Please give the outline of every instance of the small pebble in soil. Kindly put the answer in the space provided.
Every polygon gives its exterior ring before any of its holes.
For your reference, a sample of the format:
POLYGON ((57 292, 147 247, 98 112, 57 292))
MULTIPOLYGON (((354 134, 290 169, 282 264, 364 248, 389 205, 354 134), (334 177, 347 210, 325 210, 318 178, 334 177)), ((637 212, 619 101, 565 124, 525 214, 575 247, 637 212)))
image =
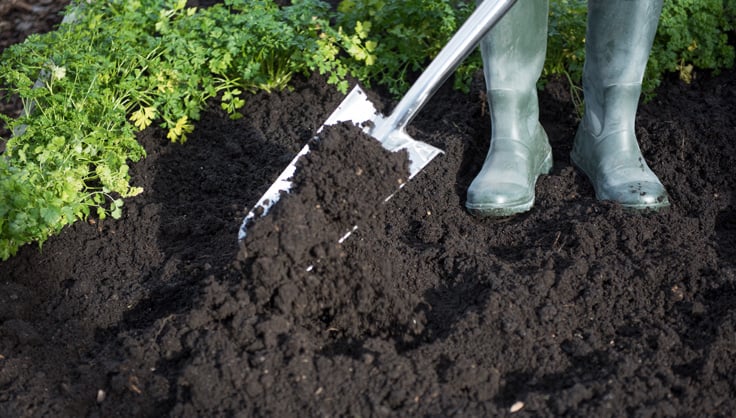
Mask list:
POLYGON ((524 403, 520 401, 516 401, 510 408, 510 413, 515 413, 519 411, 524 408, 524 403))
POLYGON ((675 285, 671 287, 671 294, 670 296, 673 301, 678 302, 683 300, 684 298, 684 292, 682 288, 678 285, 675 285))

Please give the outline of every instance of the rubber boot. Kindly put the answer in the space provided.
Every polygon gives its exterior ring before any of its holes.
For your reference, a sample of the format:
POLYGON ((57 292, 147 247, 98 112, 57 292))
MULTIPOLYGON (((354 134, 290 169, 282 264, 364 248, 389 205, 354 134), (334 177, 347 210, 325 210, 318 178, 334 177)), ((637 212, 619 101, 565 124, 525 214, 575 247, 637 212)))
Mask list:
POLYGON ((589 0, 588 21, 586 43, 586 60, 584 65, 583 84, 585 103, 585 113, 576 134, 570 160, 591 180, 598 200, 614 200, 628 209, 656 209, 670 205, 665 188, 648 166, 641 153, 635 133, 635 118, 640 97, 642 80, 655 34, 663 0, 589 0))
POLYGON ((541 74, 546 53, 548 0, 519 0, 480 43, 492 129, 489 150, 482 168, 467 190, 466 207, 473 215, 499 217, 508 216, 527 211, 534 205, 536 181, 540 174, 547 174, 552 168, 552 152, 546 134, 539 121, 539 111, 536 84, 541 74))

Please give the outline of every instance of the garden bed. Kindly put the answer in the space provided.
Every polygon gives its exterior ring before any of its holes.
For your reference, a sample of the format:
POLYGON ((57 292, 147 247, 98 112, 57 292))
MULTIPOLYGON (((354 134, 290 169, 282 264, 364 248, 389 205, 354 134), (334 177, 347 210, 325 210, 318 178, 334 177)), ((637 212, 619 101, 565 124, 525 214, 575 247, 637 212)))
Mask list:
POLYGON ((41 252, 31 244, 0 266, 0 416, 493 416, 514 413, 519 416, 728 416, 736 407, 736 174, 736 70, 718 76, 703 75, 691 85, 667 79, 652 102, 641 105, 636 128, 645 157, 669 191, 672 207, 659 213, 630 213, 613 203, 595 201, 591 185, 570 164, 568 156, 576 124, 574 107, 563 84, 553 81, 540 92, 541 120, 552 141, 555 167, 550 175, 539 178, 536 205, 530 213, 499 221, 475 219, 464 210, 465 190, 483 163, 490 131, 479 74, 467 95, 445 86, 420 114, 409 130, 414 137, 446 151, 384 204, 375 201, 376 191, 402 182, 401 163, 392 163, 356 133, 337 133, 352 145, 343 148, 332 136, 301 169, 297 192, 257 222, 242 247, 236 241, 239 224, 249 209, 343 98, 319 76, 295 79, 292 91, 246 96, 245 118, 233 121, 215 105, 206 111, 185 145, 171 143, 162 129, 150 128, 138 135, 149 156, 132 166, 133 185, 145 188, 143 194, 126 200, 122 218, 74 224, 46 242, 41 252), (355 222, 359 228, 340 245, 334 238, 355 222))

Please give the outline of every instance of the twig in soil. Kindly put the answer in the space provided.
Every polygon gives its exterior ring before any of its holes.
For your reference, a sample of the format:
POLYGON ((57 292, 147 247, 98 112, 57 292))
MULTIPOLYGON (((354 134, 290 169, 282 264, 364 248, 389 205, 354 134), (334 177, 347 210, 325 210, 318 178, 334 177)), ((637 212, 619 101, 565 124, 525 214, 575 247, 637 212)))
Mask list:
POLYGON ((560 239, 561 235, 561 231, 558 231, 556 235, 555 239, 551 246, 554 252, 559 252, 563 248, 565 244, 564 242, 560 243, 559 247, 557 247, 557 245, 560 239))
POLYGON ((685 139, 684 135, 682 135, 681 142, 679 148, 679 154, 678 152, 681 161, 684 161, 685 159, 685 139))
POLYGON ((174 316, 174 314, 170 314, 162 320, 161 324, 158 329, 153 338, 149 346, 149 348, 151 348, 158 338, 166 325, 174 316))
POLYGON ((487 95, 484 91, 480 91, 478 96, 480 100, 481 104, 481 116, 485 116, 488 112, 487 105, 487 95))
POLYGON ((130 390, 139 395, 143 393, 141 389, 138 386, 139 382, 137 377, 135 376, 130 376, 128 380, 130 390))

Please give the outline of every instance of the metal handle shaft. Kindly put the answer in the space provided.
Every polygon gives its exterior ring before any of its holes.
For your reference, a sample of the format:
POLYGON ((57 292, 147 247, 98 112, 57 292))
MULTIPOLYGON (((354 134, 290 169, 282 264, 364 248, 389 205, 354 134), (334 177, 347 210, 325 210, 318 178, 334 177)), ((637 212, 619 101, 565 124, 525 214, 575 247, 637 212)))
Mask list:
POLYGON ((409 124, 419 111, 436 92, 466 57, 470 54, 480 41, 517 1, 515 0, 486 0, 481 3, 420 76, 385 121, 374 128, 371 134, 380 140, 386 137, 396 130, 402 130, 409 124))

